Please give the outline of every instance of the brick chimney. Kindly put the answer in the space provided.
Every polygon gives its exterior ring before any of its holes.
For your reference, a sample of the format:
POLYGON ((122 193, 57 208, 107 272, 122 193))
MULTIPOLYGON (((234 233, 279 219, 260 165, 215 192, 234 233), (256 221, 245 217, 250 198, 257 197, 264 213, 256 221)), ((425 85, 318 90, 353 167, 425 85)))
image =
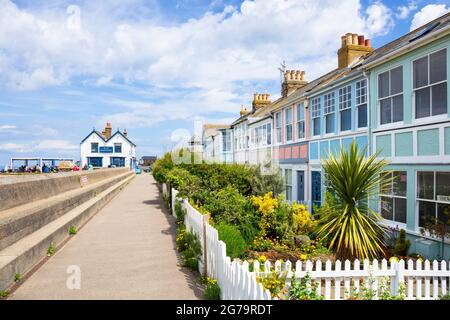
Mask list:
POLYGON ((305 71, 295 70, 286 70, 284 73, 284 80, 282 84, 282 88, 281 93, 284 98, 297 89, 307 84, 307 82, 305 79, 305 71))
POLYGON ((242 106, 240 112, 240 116, 244 116, 244 115, 248 114, 248 111, 246 107, 244 106, 242 106))
POLYGON ((351 64, 355 60, 375 50, 371 47, 371 43, 370 39, 364 39, 364 35, 353 34, 348 32, 346 35, 341 36, 341 47, 338 51, 338 65, 339 69, 344 68, 351 64))
POLYGON ((254 96, 253 103, 252 101, 253 112, 264 106, 269 105, 271 102, 270 98, 269 100, 270 95, 266 93, 264 94, 255 93, 254 96))
POLYGON ((111 137, 112 133, 112 127, 110 123, 108 122, 107 121, 104 131, 103 130, 102 134, 105 139, 109 139, 111 137))

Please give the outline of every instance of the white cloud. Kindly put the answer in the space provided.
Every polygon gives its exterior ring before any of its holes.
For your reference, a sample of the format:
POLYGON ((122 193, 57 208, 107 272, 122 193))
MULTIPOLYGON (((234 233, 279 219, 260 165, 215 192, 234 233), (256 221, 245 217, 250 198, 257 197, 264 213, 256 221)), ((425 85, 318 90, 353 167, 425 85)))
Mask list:
POLYGON ((5 131, 8 130, 16 129, 17 127, 14 125, 0 125, 0 131, 5 130, 5 131))
POLYGON ((73 144, 68 141, 64 140, 43 140, 41 141, 36 141, 28 143, 8 143, 0 144, 0 150, 12 152, 23 153, 29 153, 37 151, 41 152, 42 151, 56 151, 60 153, 65 153, 77 150, 79 149, 79 146, 73 144))
POLYGON ((254 90, 268 90, 278 96, 278 64, 285 59, 289 68, 305 69, 307 79, 312 79, 337 66, 336 52, 340 44, 340 36, 348 32, 364 34, 369 37, 385 34, 393 25, 392 12, 380 2, 373 3, 363 13, 360 0, 337 1, 333 0, 308 1, 246 0, 237 8, 228 6, 218 13, 209 12, 198 18, 179 23, 161 21, 157 4, 153 3, 144 10, 142 0, 86 2, 80 7, 46 10, 19 8, 9 0, 0 0, 0 83, 16 90, 31 90, 46 86, 69 84, 80 79, 88 85, 99 86, 131 85, 141 83, 170 93, 149 101, 147 96, 136 101, 145 104, 139 108, 131 106, 129 102, 123 112, 111 114, 105 111, 105 117, 121 126, 131 124, 145 126, 169 119, 179 119, 216 111, 238 113, 241 104, 247 104, 254 90), (124 12, 129 13, 131 7, 136 9, 128 15, 133 19, 124 18, 124 12), (138 10, 146 11, 148 18, 143 19, 138 10))
POLYGON ((394 22, 391 9, 379 1, 377 1, 370 5, 366 10, 367 17, 368 16, 366 21, 368 30, 373 34, 380 35, 384 35, 388 33, 394 26, 394 22))
POLYGON ((5 144, 0 144, 0 150, 9 151, 21 152, 25 152, 27 150, 25 145, 14 143, 3 143, 5 144))
POLYGON ((410 28, 410 30, 414 30, 427 23, 449 12, 450 11, 450 7, 448 7, 444 4, 429 4, 421 9, 421 10, 414 15, 410 28))
POLYGON ((31 148, 34 150, 51 150, 66 151, 75 150, 79 149, 79 146, 73 144, 65 140, 42 140, 37 143, 34 147, 31 148))
POLYGON ((402 6, 397 7, 397 9, 396 18, 399 19, 403 20, 409 17, 410 13, 418 8, 417 7, 416 1, 410 1, 409 0, 408 5, 402 6))

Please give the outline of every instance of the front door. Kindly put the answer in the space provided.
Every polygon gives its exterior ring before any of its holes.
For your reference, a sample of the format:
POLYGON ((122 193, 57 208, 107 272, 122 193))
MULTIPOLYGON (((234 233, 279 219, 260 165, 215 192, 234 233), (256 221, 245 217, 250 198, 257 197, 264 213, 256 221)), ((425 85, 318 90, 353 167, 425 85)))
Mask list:
POLYGON ((304 195, 305 191, 304 186, 304 171, 297 171, 297 201, 300 202, 304 202, 305 198, 304 195))
POLYGON ((312 209, 314 205, 319 206, 321 205, 321 175, 320 171, 312 171, 311 174, 311 183, 312 191, 311 193, 312 209))

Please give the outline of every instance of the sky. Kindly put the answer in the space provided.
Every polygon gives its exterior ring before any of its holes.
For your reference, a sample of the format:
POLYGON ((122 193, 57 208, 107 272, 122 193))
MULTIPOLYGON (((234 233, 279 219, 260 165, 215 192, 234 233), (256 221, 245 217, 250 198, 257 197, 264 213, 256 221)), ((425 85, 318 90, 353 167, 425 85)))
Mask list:
POLYGON ((307 80, 311 80, 337 67, 337 50, 340 45, 340 36, 348 32, 363 34, 372 40, 372 46, 377 48, 449 11, 450 0, 425 1, 349 0, 150 0, 45 0, 0 0, 0 165, 6 165, 13 156, 71 157, 79 160, 79 143, 94 128, 101 131, 107 121, 112 123, 113 131, 127 129, 129 138, 137 145, 137 156, 162 154, 173 146, 176 133, 183 129, 192 132, 195 123, 204 122, 228 123, 237 118, 242 105, 249 107, 254 92, 269 92, 273 100, 280 96, 280 63, 284 61, 288 69, 305 70, 307 80))

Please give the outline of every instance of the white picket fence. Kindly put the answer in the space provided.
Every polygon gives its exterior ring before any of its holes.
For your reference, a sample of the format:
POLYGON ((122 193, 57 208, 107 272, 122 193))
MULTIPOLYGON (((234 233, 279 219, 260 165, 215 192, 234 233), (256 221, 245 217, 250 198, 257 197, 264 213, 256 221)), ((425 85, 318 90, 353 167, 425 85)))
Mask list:
MULTIPOLYGON (((348 260, 343 263, 338 260, 333 263, 328 260, 325 264, 318 260, 314 263, 310 261, 297 261, 294 266, 290 261, 285 262, 277 261, 273 265, 268 261, 262 265, 257 261, 253 262, 253 271, 249 271, 249 262, 233 261, 226 255, 226 244, 218 239, 218 231, 208 223, 208 217, 203 215, 190 205, 188 200, 184 199, 183 203, 186 210, 185 222, 187 230, 198 235, 201 242, 203 255, 200 262, 200 272, 205 272, 208 276, 217 280, 221 290, 221 298, 225 300, 271 300, 270 290, 264 290, 262 284, 256 281, 256 277, 263 277, 275 272, 282 273, 287 277, 286 284, 289 288, 292 279, 302 279, 308 274, 311 280, 311 286, 316 287, 317 293, 328 300, 348 299, 350 294, 354 294, 365 288, 373 290, 376 300, 382 291, 389 290, 392 295, 398 295, 403 291, 405 298, 409 300, 420 299, 426 300, 437 299, 442 295, 449 294, 450 274, 450 266, 448 261, 437 262, 423 261, 402 260, 389 262, 384 259, 382 261, 356 260, 352 263, 348 260)), ((172 189, 172 198, 176 199, 176 190, 172 189)))

